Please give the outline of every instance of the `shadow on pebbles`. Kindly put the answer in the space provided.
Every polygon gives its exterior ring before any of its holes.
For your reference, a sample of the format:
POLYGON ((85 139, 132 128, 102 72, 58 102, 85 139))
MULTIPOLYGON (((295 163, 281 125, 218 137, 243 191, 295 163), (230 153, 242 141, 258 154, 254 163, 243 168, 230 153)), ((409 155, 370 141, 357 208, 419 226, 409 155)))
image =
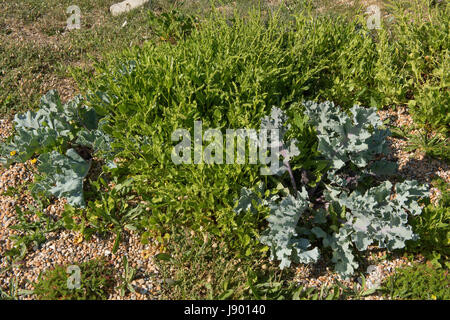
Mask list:
MULTIPOLYGON (((163 282, 160 278, 153 257, 159 253, 156 244, 141 244, 139 235, 131 231, 124 236, 116 253, 112 253, 115 237, 103 239, 93 235, 89 241, 83 240, 78 232, 62 230, 47 234, 47 240, 40 248, 30 248, 24 258, 16 265, 10 266, 4 253, 13 247, 13 241, 9 238, 19 232, 9 228, 18 223, 15 206, 26 209, 28 205, 36 205, 25 185, 33 180, 36 166, 28 162, 24 164, 15 164, 7 169, 0 166, 0 286, 3 291, 8 291, 10 280, 17 280, 20 288, 31 290, 40 273, 59 265, 76 264, 100 257, 104 257, 112 262, 117 280, 124 273, 122 261, 126 254, 131 266, 137 269, 137 277, 132 283, 137 292, 120 297, 118 284, 108 299, 159 299, 163 282), (6 192, 11 187, 16 190, 12 195, 6 192)), ((399 139, 390 138, 392 157, 400 163, 400 176, 429 183, 431 178, 439 176, 449 183, 450 173, 447 165, 437 160, 429 159, 418 153, 407 153, 402 150, 406 142, 399 139)), ((367 252, 365 265, 361 267, 366 277, 366 287, 370 288, 377 285, 386 277, 392 274, 397 267, 411 263, 405 258, 391 254, 387 260, 385 251, 374 247, 367 252)), ((294 281, 306 287, 319 287, 323 285, 332 285, 337 278, 347 285, 360 287, 361 279, 356 277, 344 282, 330 269, 331 263, 322 260, 313 266, 301 265, 295 269, 294 281)), ((56 200, 43 211, 47 216, 55 220, 59 218, 64 209, 65 200, 56 200)), ((12 133, 12 123, 6 120, 0 120, 0 142, 12 133)), ((396 121, 411 121, 406 113, 391 114, 381 110, 379 115, 383 118, 390 116, 396 121)), ((440 195, 436 188, 431 188, 432 198, 438 199, 440 195)), ((376 294, 363 299, 384 299, 376 294)), ((36 297, 32 295, 23 297, 23 299, 32 299, 36 297)))

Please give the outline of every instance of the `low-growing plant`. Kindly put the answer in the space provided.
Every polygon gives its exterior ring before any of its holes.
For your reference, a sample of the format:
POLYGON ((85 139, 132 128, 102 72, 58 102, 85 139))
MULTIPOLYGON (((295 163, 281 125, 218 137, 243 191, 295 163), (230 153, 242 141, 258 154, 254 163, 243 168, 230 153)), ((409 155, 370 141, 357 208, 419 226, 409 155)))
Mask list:
POLYGON ((10 237, 13 242, 13 247, 5 252, 5 256, 11 257, 15 261, 22 260, 30 250, 38 250, 42 244, 47 241, 47 233, 54 232, 62 228, 62 225, 57 221, 55 221, 50 217, 43 213, 43 206, 44 202, 40 202, 40 208, 29 206, 28 210, 23 210, 18 206, 16 206, 16 210, 18 223, 14 224, 8 228, 18 231, 18 233, 10 237))
MULTIPOLYGON (((93 155, 102 152, 109 155, 111 138, 103 133, 102 128, 103 123, 92 108, 81 105, 82 101, 81 95, 63 105, 56 91, 52 90, 41 98, 40 108, 37 112, 29 111, 23 114, 16 114, 14 120, 15 126, 13 135, 9 137, 7 141, 0 146, 0 162, 7 166, 15 162, 24 162, 37 156, 38 170, 41 175, 37 177, 31 189, 32 194, 36 195, 53 196, 60 198, 66 198, 69 204, 80 207, 84 207, 85 203, 83 195, 83 181, 90 169, 93 155)), ((109 159, 109 164, 113 166, 112 159, 109 159)))
POLYGON ((439 177, 433 181, 433 185, 438 188, 438 189, 441 193, 440 199, 439 200, 439 204, 442 206, 446 207, 450 206, 450 189, 448 184, 443 178, 439 177))
POLYGON ((68 286, 71 274, 68 270, 68 265, 62 266, 57 266, 56 268, 43 272, 39 275, 38 280, 34 286, 34 293, 37 299, 42 300, 103 300, 107 299, 115 283, 113 276, 113 268, 111 263, 103 259, 95 259, 79 264, 80 274, 79 288, 75 286, 72 288, 68 286))
MULTIPOLYGON (((249 288, 250 270, 262 270, 264 252, 259 252, 257 247, 248 255, 240 254, 230 244, 226 238, 219 238, 211 234, 205 235, 202 239, 192 230, 173 226, 170 239, 164 244, 164 251, 156 255, 155 259, 164 281, 162 299, 217 299, 221 300, 246 298, 251 299, 256 298, 248 293, 249 288)), ((244 252, 249 246, 240 249, 244 252)))
POLYGON ((9 283, 9 288, 5 291, 0 288, 0 300, 20 300, 23 296, 27 296, 33 294, 33 290, 28 290, 20 289, 19 284, 17 277, 11 277, 9 283))
POLYGON ((403 248, 406 240, 415 240, 416 236, 408 224, 409 215, 420 216, 422 209, 417 201, 428 195, 427 188, 419 185, 416 181, 405 181, 394 186, 388 180, 371 187, 364 183, 369 177, 374 184, 376 178, 395 171, 395 166, 384 160, 377 160, 378 155, 387 153, 387 146, 385 140, 390 133, 382 128, 375 109, 366 109, 356 105, 350 110, 351 117, 332 103, 317 103, 305 102, 306 113, 317 131, 319 141, 318 150, 329 163, 328 173, 320 189, 303 186, 301 190, 293 194, 286 187, 283 195, 270 196, 259 186, 255 192, 244 188, 235 210, 237 214, 243 211, 257 212, 260 205, 269 206, 268 229, 263 232, 260 241, 271 248, 271 259, 281 261, 280 268, 289 267, 291 262, 302 263, 315 263, 319 257, 318 247, 311 247, 311 241, 321 239, 323 248, 330 248, 333 254, 332 261, 336 264, 335 269, 340 275, 347 278, 353 275, 358 266, 355 251, 366 251, 368 246, 375 242, 379 247, 391 250, 403 248), (384 167, 384 175, 380 174, 380 167, 384 167))
POLYGON ((248 270, 248 277, 247 281, 248 287, 246 296, 252 299, 261 300, 289 300, 291 299, 298 300, 306 298, 310 298, 315 301, 318 298, 312 296, 313 290, 305 290, 302 286, 294 284, 296 282, 289 282, 278 277, 272 272, 268 276, 262 277, 252 270, 248 270))
POLYGON ((106 237, 111 234, 115 234, 115 240, 112 251, 114 253, 118 248, 124 232, 128 231, 143 230, 142 221, 147 218, 145 207, 140 203, 138 198, 132 191, 132 179, 127 179, 120 183, 118 181, 118 177, 114 175, 109 185, 101 176, 95 181, 90 180, 90 191, 85 192, 88 199, 88 206, 84 209, 66 205, 60 223, 64 228, 80 232, 88 241, 93 234, 102 237, 106 237))
POLYGON ((248 282, 248 291, 246 294, 245 298, 249 299, 264 300, 339 300, 343 298, 343 289, 336 284, 330 286, 325 284, 318 288, 314 287, 307 288, 289 279, 283 279, 283 272, 276 273, 275 271, 271 270, 262 276, 251 270, 249 270, 247 284, 248 282))
POLYGON ((422 129, 419 129, 416 134, 407 134, 408 144, 405 149, 406 151, 410 152, 418 149, 423 151, 429 156, 446 160, 450 159, 450 147, 448 142, 448 138, 445 137, 445 135, 433 132, 428 129, 430 128, 426 128, 422 129))
POLYGON ((340 281, 336 280, 336 285, 342 290, 341 295, 344 299, 360 300, 364 297, 372 295, 376 293, 378 289, 379 288, 367 288, 366 285, 366 280, 365 276, 361 274, 361 284, 355 283, 354 282, 353 287, 348 287, 342 284, 340 281))
POLYGON ((381 290, 392 299, 423 300, 450 300, 450 282, 448 274, 448 269, 438 268, 435 267, 430 264, 422 264, 416 263, 411 266, 400 268, 395 271, 395 273, 384 281, 381 290))
POLYGON ((361 274, 361 285, 355 283, 352 287, 348 287, 336 279, 332 285, 323 284, 319 287, 305 287, 296 283, 295 281, 284 279, 282 277, 282 271, 278 276, 272 271, 268 276, 260 277, 253 271, 249 271, 248 282, 249 287, 245 297, 246 299, 269 300, 346 300, 350 299, 355 300, 359 300, 365 297, 375 294, 378 289, 366 287, 366 278, 361 274))
POLYGON ((198 22, 197 18, 191 15, 185 14, 175 9, 168 12, 164 12, 159 15, 154 14, 153 12, 149 10, 148 13, 149 24, 156 35, 160 37, 160 40, 169 41, 173 42, 183 38, 189 35, 196 26, 198 22))
POLYGON ((418 241, 407 241, 406 252, 419 253, 438 267, 450 267, 450 220, 449 193, 447 185, 444 181, 438 180, 436 184, 440 187, 442 193, 438 205, 428 204, 425 206, 421 215, 412 218, 410 222, 414 232, 418 235, 418 241))
POLYGON ((407 103, 414 120, 417 124, 426 129, 430 129, 448 135, 447 125, 449 121, 449 107, 450 95, 448 77, 449 53, 449 35, 447 31, 449 27, 450 8, 446 2, 438 6, 430 6, 428 0, 416 0, 414 1, 397 1, 389 3, 386 8, 392 16, 393 22, 380 31, 386 40, 380 43, 380 50, 386 50, 378 67, 384 71, 384 77, 378 77, 380 83, 379 87, 392 88, 389 96, 392 102, 407 103), (389 41, 391 45, 386 45, 385 41, 389 41))
POLYGON ((127 256, 123 256, 123 265, 124 271, 120 278, 121 279, 120 290, 120 295, 123 297, 127 291, 128 292, 135 293, 135 289, 131 283, 135 278, 136 274, 136 269, 131 267, 129 264, 127 256))

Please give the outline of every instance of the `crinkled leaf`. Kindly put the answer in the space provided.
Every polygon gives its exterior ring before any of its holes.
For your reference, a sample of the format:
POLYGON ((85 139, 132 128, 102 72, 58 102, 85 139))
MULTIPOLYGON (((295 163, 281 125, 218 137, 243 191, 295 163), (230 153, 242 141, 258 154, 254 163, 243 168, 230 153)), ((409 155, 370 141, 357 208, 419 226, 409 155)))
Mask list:
POLYGON ((310 119, 310 122, 316 127, 319 142, 318 149, 326 158, 330 160, 332 169, 338 170, 344 167, 347 162, 351 162, 361 168, 365 167, 378 154, 387 154, 388 150, 386 138, 389 134, 388 130, 381 129, 382 122, 377 115, 375 108, 366 108, 355 105, 350 109, 352 116, 350 117, 332 102, 327 101, 322 103, 309 101, 304 103, 306 108, 305 112, 310 119))
POLYGON ((64 156, 56 151, 42 155, 38 158, 40 163, 38 167, 39 171, 44 175, 44 179, 36 183, 33 188, 32 192, 42 192, 50 194, 60 198, 66 198, 69 204, 76 207, 85 207, 85 204, 83 196, 83 180, 89 172, 90 166, 91 163, 86 161, 78 155, 74 149, 69 149, 64 156))
POLYGON ((398 168, 397 164, 393 162, 384 160, 378 160, 380 161, 375 161, 370 164, 368 169, 370 173, 371 173, 377 176, 387 176, 395 174, 398 168))
MULTIPOLYGON (((279 169, 269 168, 271 174, 280 176, 288 170, 286 162, 290 161, 293 157, 298 156, 300 152, 297 146, 297 139, 292 139, 285 142, 284 138, 290 126, 287 122, 288 118, 285 112, 279 108, 274 106, 271 110, 271 114, 261 119, 260 129, 268 131, 268 137, 270 141, 267 146, 269 149, 274 148, 276 150, 276 155, 279 162, 277 168, 279 169), (273 142, 270 138, 270 130, 278 130, 278 140, 273 142)), ((258 139, 257 143, 260 149, 263 142, 258 139)))
POLYGON ((256 191, 253 191, 244 187, 244 188, 241 189, 241 194, 236 207, 234 210, 237 214, 248 211, 255 212, 254 203, 256 203, 259 205, 263 204, 262 196, 264 192, 264 184, 260 183, 258 186, 256 191))
POLYGON ((302 192, 298 192, 296 198, 291 195, 281 199, 281 201, 268 201, 270 209, 270 214, 268 218, 269 227, 261 237, 261 243, 268 245, 271 249, 271 259, 279 260, 281 269, 290 266, 292 260, 297 261, 301 261, 308 263, 317 261, 318 257, 318 250, 314 249, 308 251, 309 243, 304 239, 297 239, 296 227, 298 223, 300 216, 309 205, 307 191, 303 187, 302 192))
POLYGON ((411 212, 412 215, 419 215, 421 212, 421 207, 417 204, 417 200, 422 197, 428 196, 429 194, 427 186, 423 185, 422 186, 415 180, 409 181, 411 180, 407 180, 402 183, 398 183, 395 188, 396 190, 396 201, 404 208, 411 212))

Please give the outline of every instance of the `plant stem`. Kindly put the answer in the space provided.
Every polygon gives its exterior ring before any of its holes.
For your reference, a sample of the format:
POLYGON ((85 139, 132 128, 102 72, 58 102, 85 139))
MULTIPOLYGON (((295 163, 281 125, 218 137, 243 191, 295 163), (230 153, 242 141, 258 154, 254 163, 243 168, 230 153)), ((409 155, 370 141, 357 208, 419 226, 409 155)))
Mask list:
POLYGON ((284 163, 286 166, 289 173, 290 178, 293 186, 294 192, 294 196, 297 197, 297 189, 296 184, 291 167, 290 166, 289 161, 284 161, 284 163))

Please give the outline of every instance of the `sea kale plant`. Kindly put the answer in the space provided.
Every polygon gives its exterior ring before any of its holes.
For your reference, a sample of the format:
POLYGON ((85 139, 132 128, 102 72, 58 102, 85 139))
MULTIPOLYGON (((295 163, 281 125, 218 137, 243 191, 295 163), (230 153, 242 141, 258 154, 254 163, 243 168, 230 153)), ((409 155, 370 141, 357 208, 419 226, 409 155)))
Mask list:
MULTIPOLYGON (((321 155, 329 164, 327 171, 317 185, 302 184, 297 192, 294 175, 290 172, 294 194, 289 188, 277 186, 276 190, 263 192, 263 186, 259 185, 254 191, 243 187, 235 212, 240 215, 242 211, 255 211, 264 206, 269 208, 268 227, 261 235, 260 242, 270 247, 271 259, 280 261, 280 268, 289 267, 291 262, 302 263, 316 263, 322 253, 331 250, 336 272, 346 278, 352 276, 358 267, 358 251, 367 251, 369 244, 392 250, 405 247, 405 241, 418 239, 408 224, 408 217, 421 215, 422 208, 418 203, 419 199, 428 195, 427 187, 419 185, 417 181, 405 181, 394 186, 388 181, 379 182, 380 178, 396 171, 396 165, 380 158, 388 153, 386 138, 390 132, 384 129, 375 108, 366 108, 355 105, 347 113, 331 102, 318 103, 314 102, 304 102, 303 106, 310 123, 316 130, 318 142, 317 148, 321 155)), ((286 118, 284 113, 272 112, 271 117, 286 118)), ((280 154, 283 154, 284 143, 280 143, 280 154)), ((271 123, 280 123, 280 128, 285 124, 275 119, 271 123)))
POLYGON ((47 196, 54 196, 60 198, 65 197, 69 204, 76 207, 85 207, 85 201, 83 195, 83 181, 91 167, 93 155, 103 155, 107 160, 108 166, 114 166, 112 159, 111 145, 112 139, 101 130, 106 119, 98 116, 94 109, 86 107, 80 95, 63 105, 56 91, 52 90, 41 98, 40 106, 38 112, 28 111, 23 114, 17 114, 14 119, 15 133, 5 142, 0 146, 0 163, 7 166, 19 162, 23 163, 31 159, 32 164, 37 162, 37 167, 40 175, 31 190, 34 195, 43 194, 47 196))
POLYGON ((375 161, 377 155, 386 155, 388 152, 388 147, 386 139, 390 134, 389 130, 382 129, 382 123, 376 113, 374 108, 365 108, 355 105, 349 110, 351 116, 341 110, 332 102, 326 102, 318 104, 313 102, 305 102, 305 113, 310 118, 310 122, 316 129, 319 142, 318 149, 325 158, 330 161, 330 167, 328 173, 328 179, 334 184, 341 186, 345 186, 354 181, 369 175, 386 175, 395 172, 396 167, 395 163, 382 160, 375 161))

